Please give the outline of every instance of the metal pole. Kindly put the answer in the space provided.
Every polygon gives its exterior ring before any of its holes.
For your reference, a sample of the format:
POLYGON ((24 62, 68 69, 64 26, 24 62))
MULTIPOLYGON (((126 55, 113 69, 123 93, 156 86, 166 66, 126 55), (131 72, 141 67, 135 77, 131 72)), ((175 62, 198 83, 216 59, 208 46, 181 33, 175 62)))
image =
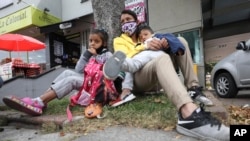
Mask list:
POLYGON ((29 63, 29 54, 27 50, 27 57, 26 55, 27 59, 27 63, 29 63))

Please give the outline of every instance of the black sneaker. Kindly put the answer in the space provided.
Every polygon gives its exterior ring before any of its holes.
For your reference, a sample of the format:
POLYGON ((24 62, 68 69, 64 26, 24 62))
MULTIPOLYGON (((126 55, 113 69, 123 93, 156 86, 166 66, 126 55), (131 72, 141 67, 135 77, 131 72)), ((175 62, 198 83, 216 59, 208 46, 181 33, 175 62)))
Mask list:
POLYGON ((188 89, 188 93, 192 99, 198 102, 202 103, 207 106, 213 106, 213 102, 205 96, 202 92, 203 87, 199 87, 196 86, 192 87, 188 89))
POLYGON ((210 112, 207 112, 202 109, 204 108, 197 108, 192 114, 192 115, 185 119, 184 120, 180 114, 179 114, 177 127, 176 128, 177 132, 178 132, 185 135, 197 138, 202 140, 221 141, 229 141, 230 133, 229 127, 228 127, 223 124, 218 120, 215 118, 211 116, 210 112))
POLYGON ((120 72, 117 77, 114 81, 114 84, 116 89, 118 93, 122 93, 122 84, 125 78, 125 72, 120 72))

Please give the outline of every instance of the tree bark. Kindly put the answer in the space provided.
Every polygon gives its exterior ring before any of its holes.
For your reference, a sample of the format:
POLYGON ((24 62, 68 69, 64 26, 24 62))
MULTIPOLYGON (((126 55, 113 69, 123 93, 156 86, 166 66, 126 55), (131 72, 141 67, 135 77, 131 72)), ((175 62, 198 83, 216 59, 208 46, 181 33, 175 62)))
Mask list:
POLYGON ((125 7, 124 0, 91 0, 92 4, 94 17, 95 25, 96 28, 103 29, 108 32, 109 38, 108 46, 109 50, 113 52, 113 39, 118 36, 120 35, 120 16, 121 12, 125 7))

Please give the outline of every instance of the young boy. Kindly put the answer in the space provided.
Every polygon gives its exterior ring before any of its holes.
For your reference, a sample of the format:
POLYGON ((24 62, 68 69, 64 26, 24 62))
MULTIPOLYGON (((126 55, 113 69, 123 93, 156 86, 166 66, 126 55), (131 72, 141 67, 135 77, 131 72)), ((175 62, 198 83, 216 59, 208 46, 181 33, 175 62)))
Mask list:
POLYGON ((139 24, 138 31, 139 31, 137 37, 138 35, 139 40, 145 44, 146 44, 154 38, 156 39, 160 39, 164 38, 167 39, 169 46, 168 50, 165 50, 166 53, 177 55, 183 55, 185 51, 185 47, 183 45, 179 40, 179 39, 175 37, 176 36, 170 33, 162 34, 154 34, 154 33, 150 26, 144 25, 146 24, 141 24, 140 26, 139 24))

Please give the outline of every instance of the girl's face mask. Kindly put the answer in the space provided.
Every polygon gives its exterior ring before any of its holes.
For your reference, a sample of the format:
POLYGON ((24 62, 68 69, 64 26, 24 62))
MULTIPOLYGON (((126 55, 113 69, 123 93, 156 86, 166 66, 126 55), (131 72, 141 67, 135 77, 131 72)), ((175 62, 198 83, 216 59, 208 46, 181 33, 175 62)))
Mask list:
POLYGON ((104 47, 103 44, 100 48, 96 49, 96 53, 98 54, 102 54, 102 51, 104 47))
POLYGON ((129 36, 131 36, 135 31, 137 27, 137 23, 134 21, 130 22, 128 22, 123 24, 122 27, 122 32, 128 35, 129 36))

